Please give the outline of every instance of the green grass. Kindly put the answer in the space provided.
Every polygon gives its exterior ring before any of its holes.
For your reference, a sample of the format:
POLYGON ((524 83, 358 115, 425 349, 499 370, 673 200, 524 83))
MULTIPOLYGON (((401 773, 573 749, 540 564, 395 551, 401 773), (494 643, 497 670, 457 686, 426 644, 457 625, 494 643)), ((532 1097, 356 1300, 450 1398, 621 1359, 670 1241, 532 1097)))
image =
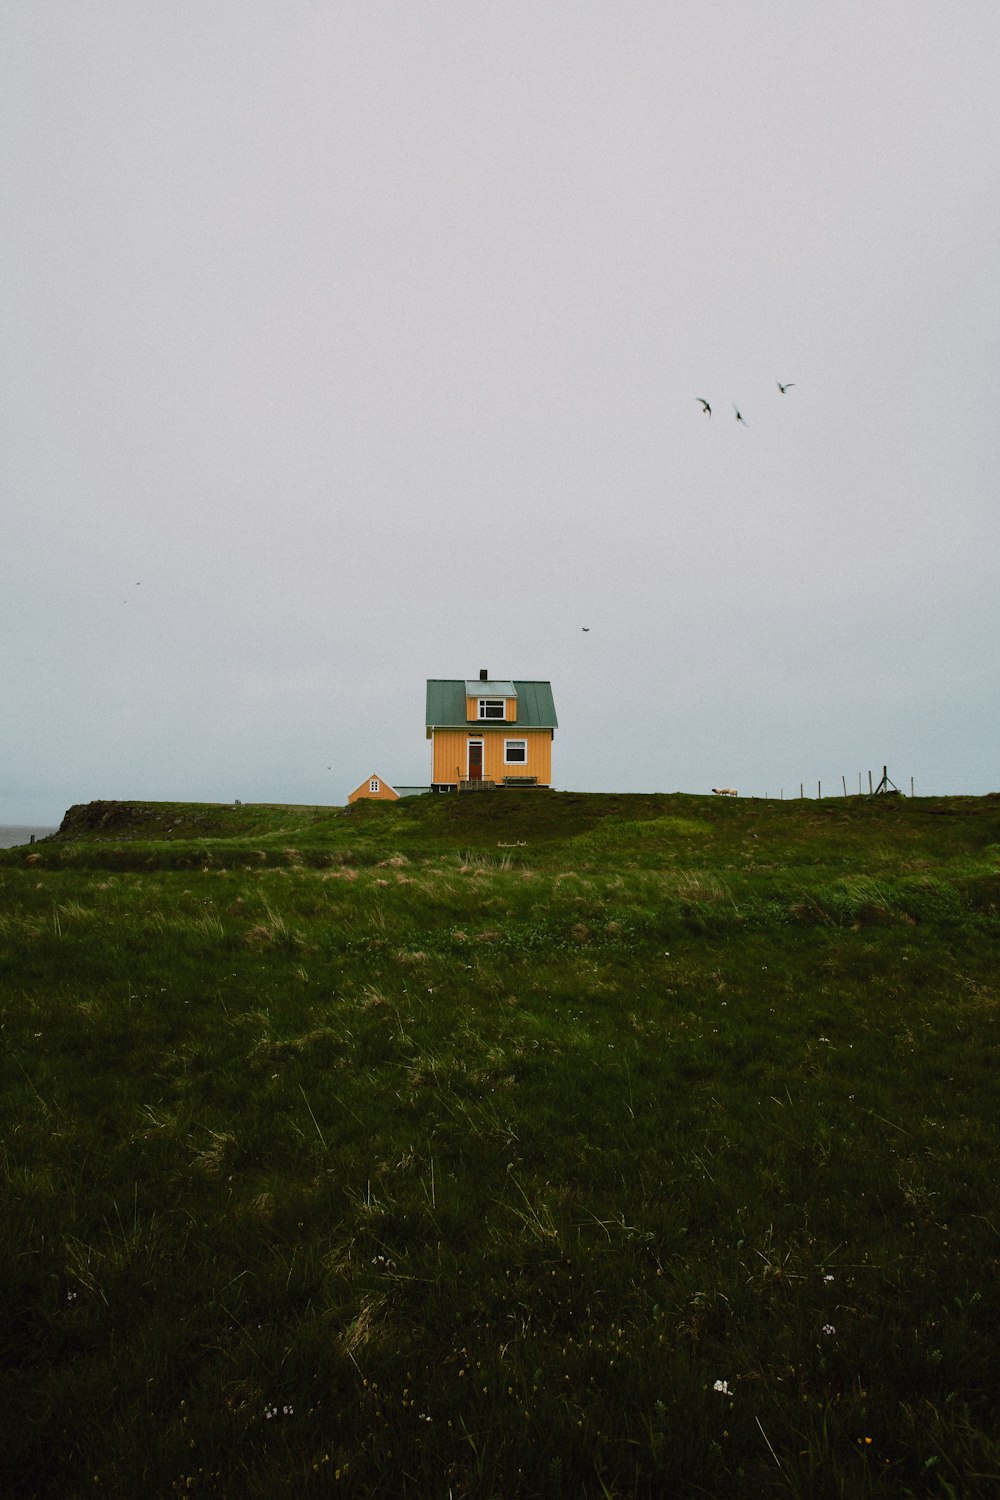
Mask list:
POLYGON ((520 793, 329 809, 100 804, 72 811, 57 838, 0 855, 1 1269, 6 1314, 0 1491, 25 1495, 680 1496, 993 1496, 1000 1486, 996 1406, 1000 1289, 996 1197, 1000 802, 990 799, 794 802, 520 793))

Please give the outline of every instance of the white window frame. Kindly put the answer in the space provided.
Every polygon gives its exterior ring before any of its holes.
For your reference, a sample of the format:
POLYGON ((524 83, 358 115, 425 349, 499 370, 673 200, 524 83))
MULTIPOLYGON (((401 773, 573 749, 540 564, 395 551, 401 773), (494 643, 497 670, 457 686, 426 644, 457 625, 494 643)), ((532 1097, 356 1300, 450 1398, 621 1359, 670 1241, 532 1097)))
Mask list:
POLYGON ((517 739, 505 739, 504 744, 504 765, 517 765, 526 766, 528 762, 528 743, 525 737, 517 739), (522 746, 524 751, 523 758, 511 758, 509 752, 511 745, 522 746))
POLYGON ((506 700, 502 698, 479 698, 478 703, 478 718, 482 721, 504 721, 506 717, 506 700), (487 709, 499 705, 500 713, 487 712, 487 709))
POLYGON ((378 778, 374 777, 370 779, 369 788, 370 793, 377 794, 380 790, 380 782, 378 778))

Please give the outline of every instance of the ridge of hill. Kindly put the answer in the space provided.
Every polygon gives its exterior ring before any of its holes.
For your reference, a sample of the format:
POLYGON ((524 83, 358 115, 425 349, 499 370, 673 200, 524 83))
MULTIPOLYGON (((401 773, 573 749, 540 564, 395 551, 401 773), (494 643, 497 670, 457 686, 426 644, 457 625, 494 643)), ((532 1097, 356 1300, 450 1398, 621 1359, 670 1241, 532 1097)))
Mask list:
POLYGON ((69 808, 57 833, 26 849, 0 851, 0 866, 26 862, 43 868, 142 870, 276 867, 326 869, 373 866, 395 859, 422 865, 458 855, 460 862, 580 872, 690 870, 763 889, 777 884, 811 886, 861 875, 921 883, 942 878, 976 881, 976 905, 999 881, 1000 797, 899 798, 804 800, 730 799, 702 795, 551 792, 526 792, 410 798, 394 803, 363 801, 346 808, 305 805, 97 801, 69 808))
POLYGON ((70 806, 49 842, 215 839, 230 840, 246 837, 341 836, 343 830, 409 835, 421 830, 450 844, 457 838, 503 835, 565 840, 612 822, 648 825, 664 818, 674 819, 673 833, 682 834, 684 818, 715 827, 729 828, 763 824, 779 827, 806 826, 815 820, 825 829, 833 822, 868 828, 887 820, 912 826, 930 816, 958 817, 1000 827, 1000 794, 909 799, 851 797, 816 800, 733 799, 682 793, 507 792, 469 796, 407 798, 399 802, 361 801, 348 807, 302 804, 157 802, 133 800, 98 800, 70 806))

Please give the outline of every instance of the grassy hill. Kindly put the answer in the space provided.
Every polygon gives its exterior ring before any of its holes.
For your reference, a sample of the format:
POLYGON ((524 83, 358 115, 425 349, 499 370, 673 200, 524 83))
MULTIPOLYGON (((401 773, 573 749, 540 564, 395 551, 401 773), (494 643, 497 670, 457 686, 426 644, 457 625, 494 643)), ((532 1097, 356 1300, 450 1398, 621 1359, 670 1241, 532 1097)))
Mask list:
POLYGON ((996 1421, 998 1295, 996 1078, 1000 917, 1000 798, 771 801, 521 792, 333 808, 97 802, 70 810, 54 838, 0 855, 0 1019, 5 1137, 0 1263, 9 1315, 2 1397, 11 1435, 0 1454, 0 1486, 22 1494, 554 1496, 994 1495, 1000 1482, 996 1421))

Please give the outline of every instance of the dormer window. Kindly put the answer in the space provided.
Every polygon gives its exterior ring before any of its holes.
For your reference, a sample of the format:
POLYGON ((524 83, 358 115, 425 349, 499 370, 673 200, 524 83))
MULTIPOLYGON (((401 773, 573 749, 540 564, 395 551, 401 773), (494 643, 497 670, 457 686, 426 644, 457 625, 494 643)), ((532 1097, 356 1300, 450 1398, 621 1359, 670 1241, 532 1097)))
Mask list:
POLYGON ((480 720, 505 720, 505 701, 501 698, 479 698, 478 703, 478 716, 480 720))

